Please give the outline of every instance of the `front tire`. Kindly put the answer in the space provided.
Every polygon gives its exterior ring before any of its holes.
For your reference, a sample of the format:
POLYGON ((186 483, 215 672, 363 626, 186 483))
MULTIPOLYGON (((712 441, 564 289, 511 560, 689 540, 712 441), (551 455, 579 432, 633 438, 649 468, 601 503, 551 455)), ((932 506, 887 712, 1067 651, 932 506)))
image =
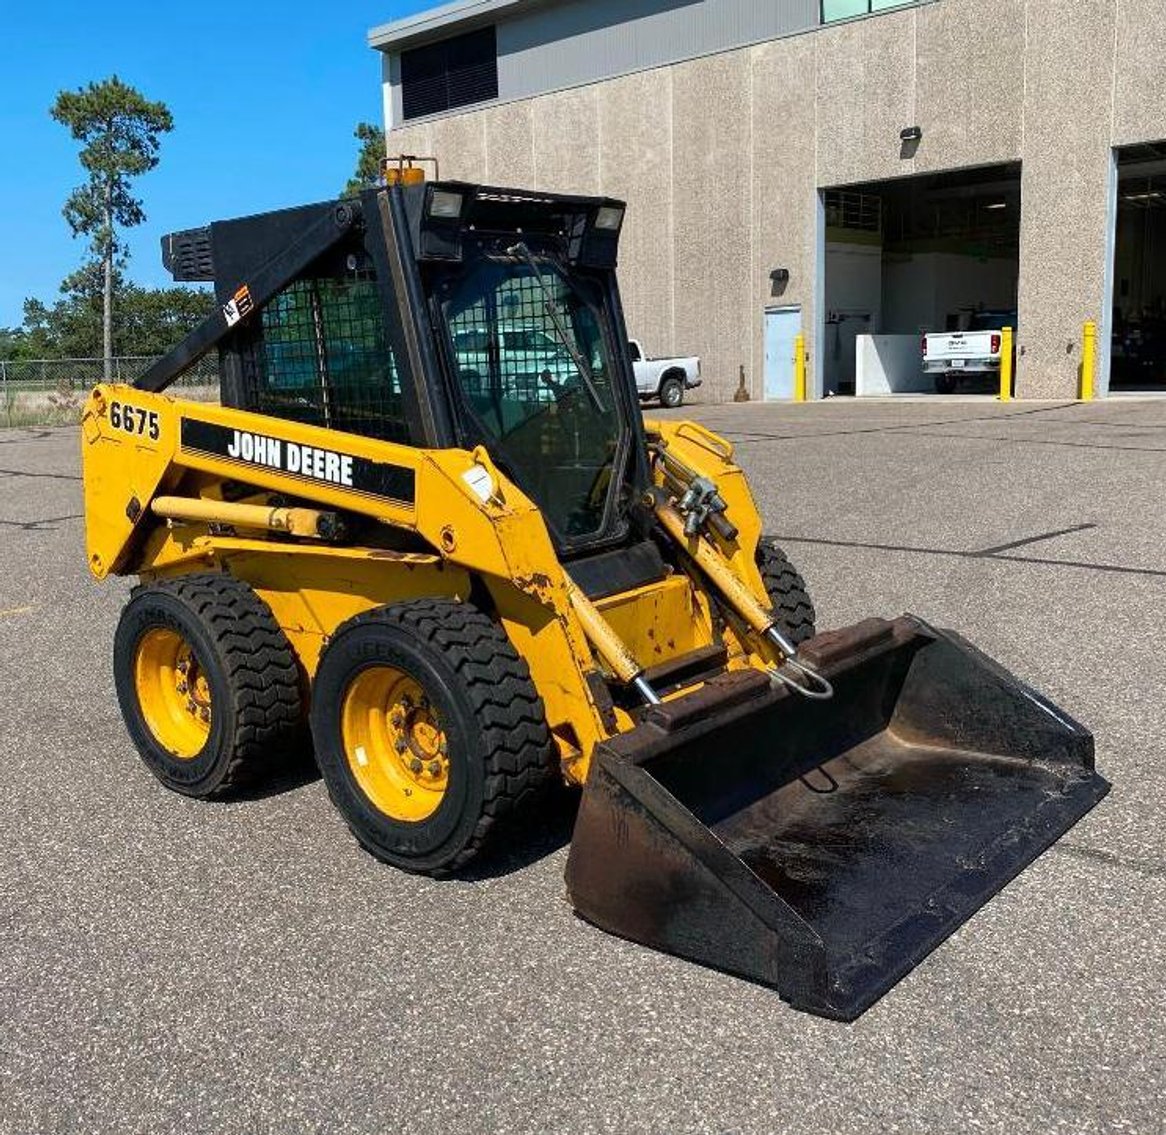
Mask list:
POLYGON ((768 538, 763 538, 757 549, 756 561, 780 629, 796 646, 815 635, 816 613, 803 578, 779 546, 768 538))
POLYGON ((118 700, 129 732, 146 766, 165 786, 181 794, 202 798, 219 796, 258 781, 295 742, 301 718, 299 676, 292 648, 268 607, 248 585, 228 575, 199 573, 136 588, 119 621, 114 644, 114 674, 118 700))
POLYGON ((684 396, 684 385, 683 380, 675 376, 664 378, 661 384, 659 396, 661 404, 664 408, 674 409, 679 407, 683 404, 684 396))
POLYGON ((497 837, 502 822, 519 814, 551 777, 553 747, 542 704, 525 664, 498 625, 474 607, 442 598, 398 603, 359 615, 340 628, 323 655, 314 683, 311 718, 317 761, 333 801, 358 841, 378 859, 417 874, 444 875, 467 864, 497 837))

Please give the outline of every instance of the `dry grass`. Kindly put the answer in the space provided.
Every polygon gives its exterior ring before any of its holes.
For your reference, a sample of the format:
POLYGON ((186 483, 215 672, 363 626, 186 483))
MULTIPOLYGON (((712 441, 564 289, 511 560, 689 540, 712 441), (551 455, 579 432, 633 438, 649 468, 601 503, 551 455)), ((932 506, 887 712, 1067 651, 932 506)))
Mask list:
MULTIPOLYGON (((59 383, 57 390, 18 390, 10 385, 0 405, 0 427, 62 426, 79 423, 89 389, 80 391, 59 383)), ((200 402, 216 402, 219 394, 217 385, 201 384, 175 388, 172 392, 178 398, 200 402)))

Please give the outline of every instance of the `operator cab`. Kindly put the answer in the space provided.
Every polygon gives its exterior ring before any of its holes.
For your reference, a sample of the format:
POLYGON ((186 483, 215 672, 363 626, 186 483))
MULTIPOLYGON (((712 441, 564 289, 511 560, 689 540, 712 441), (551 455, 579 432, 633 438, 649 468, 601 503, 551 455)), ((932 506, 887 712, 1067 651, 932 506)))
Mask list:
POLYGON ((224 405, 404 444, 432 448, 485 446, 498 466, 538 505, 564 558, 643 540, 638 503, 647 484, 642 427, 615 272, 624 205, 617 201, 412 178, 348 201, 332 202, 223 222, 164 238, 164 260, 177 280, 212 280, 228 326, 219 341, 224 405))

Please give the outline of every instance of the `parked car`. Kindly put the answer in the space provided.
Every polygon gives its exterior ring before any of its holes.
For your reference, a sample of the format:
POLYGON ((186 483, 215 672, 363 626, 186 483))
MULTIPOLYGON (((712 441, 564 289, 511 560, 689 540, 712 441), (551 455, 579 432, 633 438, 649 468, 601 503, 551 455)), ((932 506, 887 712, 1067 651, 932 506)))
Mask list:
MULTIPOLYGON (((553 401, 555 388, 578 382, 578 370, 569 351, 556 335, 537 327, 505 324, 498 328, 497 340, 498 370, 507 395, 535 402, 553 401)), ((468 328, 454 333, 454 348, 459 369, 468 389, 474 390, 475 380, 481 383, 481 393, 485 394, 490 370, 490 352, 489 331, 485 328, 468 328)))
POLYGON ((631 339, 629 345, 638 393, 641 400, 658 400, 663 407, 674 408, 682 405, 686 391, 699 387, 701 383, 700 360, 696 357, 648 358, 638 340, 631 339))
POLYGON ((1007 326, 1016 327, 1018 314, 1014 311, 985 311, 974 314, 966 331, 943 333, 928 332, 922 337, 921 346, 924 372, 933 376, 937 393, 950 394, 956 390, 961 380, 998 376, 1001 364, 1002 329, 1007 326))

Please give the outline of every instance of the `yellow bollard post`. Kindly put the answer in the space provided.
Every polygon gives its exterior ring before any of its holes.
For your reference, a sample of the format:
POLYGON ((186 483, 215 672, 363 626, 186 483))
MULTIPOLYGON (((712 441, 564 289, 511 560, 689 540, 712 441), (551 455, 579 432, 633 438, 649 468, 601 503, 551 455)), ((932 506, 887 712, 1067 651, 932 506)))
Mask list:
POLYGON ((1090 320, 1084 324, 1083 337, 1083 344, 1079 398, 1083 401, 1091 401, 1094 397, 1094 376, 1096 361, 1097 326, 1095 322, 1090 320))
POLYGON ((794 382, 793 401, 798 402, 805 402, 807 397, 806 382, 806 363, 805 336, 800 333, 795 337, 794 350, 794 382))
POLYGON ((999 397, 1002 402, 1012 401, 1013 360, 1013 328, 1007 326, 1002 329, 1001 338, 1000 381, 1000 392, 999 397))

